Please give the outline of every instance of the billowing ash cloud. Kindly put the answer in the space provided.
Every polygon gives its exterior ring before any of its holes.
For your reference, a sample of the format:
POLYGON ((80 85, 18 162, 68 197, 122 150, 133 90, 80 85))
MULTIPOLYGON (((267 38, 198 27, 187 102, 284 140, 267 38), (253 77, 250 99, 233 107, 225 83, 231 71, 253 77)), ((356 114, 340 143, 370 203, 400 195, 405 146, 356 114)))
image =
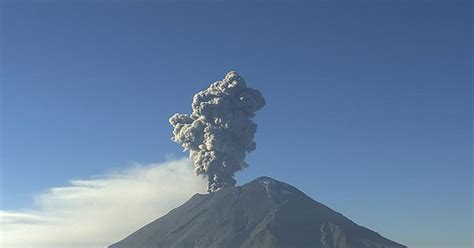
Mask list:
POLYGON ((206 89, 196 94, 193 99, 191 115, 177 113, 171 117, 169 121, 174 128, 172 141, 180 144, 188 151, 195 166, 195 174, 208 177, 208 191, 213 192, 225 187, 235 186, 234 173, 248 166, 244 161, 247 153, 256 149, 256 144, 253 139, 258 126, 250 119, 255 116, 255 112, 265 106, 265 101, 261 93, 257 90, 247 87, 245 80, 233 71, 226 73, 225 78, 212 84, 206 89))

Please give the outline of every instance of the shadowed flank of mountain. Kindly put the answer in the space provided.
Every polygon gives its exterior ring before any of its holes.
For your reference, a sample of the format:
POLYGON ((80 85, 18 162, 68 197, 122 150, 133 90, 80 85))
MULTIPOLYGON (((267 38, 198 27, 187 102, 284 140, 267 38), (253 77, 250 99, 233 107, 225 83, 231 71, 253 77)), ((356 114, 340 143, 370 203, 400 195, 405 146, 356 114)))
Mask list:
POLYGON ((266 177, 260 177, 249 183, 239 187, 226 188, 214 193, 206 194, 197 194, 181 206, 140 229, 124 239, 108 247, 111 248, 223 248, 373 248, 401 248, 405 246, 385 238, 375 232, 356 224, 341 214, 312 199, 291 185, 266 177))

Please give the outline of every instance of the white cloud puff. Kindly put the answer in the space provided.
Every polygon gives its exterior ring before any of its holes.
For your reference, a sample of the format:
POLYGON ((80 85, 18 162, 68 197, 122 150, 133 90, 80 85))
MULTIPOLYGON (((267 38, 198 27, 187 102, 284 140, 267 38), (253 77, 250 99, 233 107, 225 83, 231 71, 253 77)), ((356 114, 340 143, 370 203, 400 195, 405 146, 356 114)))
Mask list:
POLYGON ((206 192, 206 182, 199 177, 194 176, 192 163, 187 159, 180 159, 158 164, 142 165, 136 164, 127 169, 86 180, 71 180, 69 186, 52 188, 34 198, 37 209, 29 211, 0 211, 1 235, 1 247, 10 248, 93 248, 104 247, 118 241, 144 225, 165 214, 172 209, 182 204, 194 194, 206 192))

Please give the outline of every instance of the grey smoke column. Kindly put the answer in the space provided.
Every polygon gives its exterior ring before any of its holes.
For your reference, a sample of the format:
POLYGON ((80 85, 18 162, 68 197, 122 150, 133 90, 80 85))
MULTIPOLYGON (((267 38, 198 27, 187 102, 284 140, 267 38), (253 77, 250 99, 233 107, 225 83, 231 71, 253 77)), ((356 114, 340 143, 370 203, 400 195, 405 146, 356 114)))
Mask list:
POLYGON ((188 152, 195 166, 195 174, 204 175, 208 178, 208 191, 213 192, 225 187, 235 186, 234 173, 248 166, 244 161, 247 153, 256 149, 256 144, 253 139, 258 126, 250 119, 255 116, 255 112, 265 106, 265 101, 261 93, 257 90, 247 87, 245 80, 234 71, 230 71, 226 74, 225 78, 210 85, 207 89, 197 93, 193 98, 191 115, 177 113, 168 120, 174 128, 172 140, 182 145, 188 152))

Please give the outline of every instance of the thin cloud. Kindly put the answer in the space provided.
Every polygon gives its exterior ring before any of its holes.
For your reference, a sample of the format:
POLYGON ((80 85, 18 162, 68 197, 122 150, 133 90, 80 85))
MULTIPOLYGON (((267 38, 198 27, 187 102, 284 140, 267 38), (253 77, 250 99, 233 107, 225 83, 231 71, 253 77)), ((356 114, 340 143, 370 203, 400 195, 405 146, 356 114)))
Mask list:
POLYGON ((61 248, 65 247, 92 248, 104 247, 118 241, 137 229, 159 217, 183 203, 195 193, 201 193, 206 191, 206 183, 200 178, 194 176, 192 163, 187 159, 180 159, 158 164, 142 165, 136 164, 124 170, 118 171, 87 180, 71 180, 68 186, 52 188, 34 198, 37 209, 29 211, 0 211, 1 235, 1 247, 16 248, 61 248))

